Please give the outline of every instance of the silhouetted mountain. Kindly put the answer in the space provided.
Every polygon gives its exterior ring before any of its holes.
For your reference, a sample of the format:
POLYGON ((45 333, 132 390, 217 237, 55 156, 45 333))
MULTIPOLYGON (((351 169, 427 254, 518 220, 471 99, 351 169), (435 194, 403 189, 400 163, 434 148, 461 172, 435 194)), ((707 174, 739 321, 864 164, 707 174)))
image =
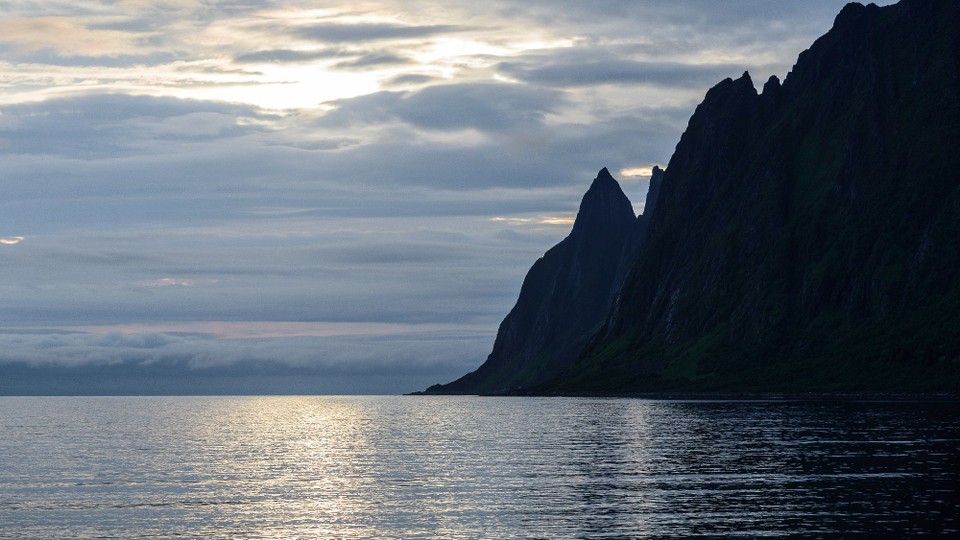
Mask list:
MULTIPOLYGON (((955 0, 905 0, 891 7, 848 5, 838 15, 832 29, 802 54, 782 85, 772 77, 758 94, 748 74, 716 84, 697 108, 670 161, 653 204, 644 245, 605 326, 574 365, 536 390, 543 393, 676 391, 920 391, 960 389, 960 30, 960 3, 955 0)), ((553 337, 534 327, 516 328, 544 345, 553 337)), ((609 288, 598 288, 597 296, 612 298, 609 288)))
POLYGON ((449 384, 432 386, 425 392, 434 394, 503 393, 538 383, 568 367, 603 323, 627 271, 633 262, 642 237, 644 220, 635 216, 630 202, 605 167, 600 171, 583 198, 571 233, 536 262, 525 277, 517 303, 500 325, 493 349, 486 362, 476 370, 449 384))

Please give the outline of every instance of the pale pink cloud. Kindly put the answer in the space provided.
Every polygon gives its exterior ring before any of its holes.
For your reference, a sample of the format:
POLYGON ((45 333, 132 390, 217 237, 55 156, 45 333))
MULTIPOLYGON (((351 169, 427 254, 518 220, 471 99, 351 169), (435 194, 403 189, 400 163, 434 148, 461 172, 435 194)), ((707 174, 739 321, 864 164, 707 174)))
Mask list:
POLYGON ((44 50, 51 50, 60 55, 101 56, 114 56, 138 52, 138 44, 145 36, 144 34, 110 29, 91 29, 84 26, 75 18, 59 16, 45 16, 41 17, 0 19, 0 41, 12 43, 18 52, 32 52, 44 50))

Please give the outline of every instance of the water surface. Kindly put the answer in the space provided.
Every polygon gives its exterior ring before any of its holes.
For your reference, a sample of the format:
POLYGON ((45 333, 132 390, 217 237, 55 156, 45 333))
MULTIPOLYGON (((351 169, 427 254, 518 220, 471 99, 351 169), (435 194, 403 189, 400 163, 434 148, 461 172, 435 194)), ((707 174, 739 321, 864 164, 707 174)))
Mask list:
POLYGON ((602 538, 736 534, 745 535, 960 534, 960 420, 957 403, 678 402, 626 399, 423 397, 150 397, 0 398, 0 538, 204 537, 209 538, 435 538, 602 538))

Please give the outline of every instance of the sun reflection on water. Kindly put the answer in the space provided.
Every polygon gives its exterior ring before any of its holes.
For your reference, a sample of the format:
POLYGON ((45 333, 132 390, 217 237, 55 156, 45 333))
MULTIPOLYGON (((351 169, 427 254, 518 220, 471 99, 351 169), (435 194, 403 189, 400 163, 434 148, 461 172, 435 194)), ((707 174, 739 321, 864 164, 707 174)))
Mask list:
POLYGON ((688 403, 606 399, 430 397, 178 397, 174 398, 0 398, 0 538, 43 537, 72 538, 117 537, 345 538, 618 537, 744 534, 749 535, 934 532, 953 535, 960 527, 952 501, 957 496, 960 431, 951 405, 937 404, 688 403))

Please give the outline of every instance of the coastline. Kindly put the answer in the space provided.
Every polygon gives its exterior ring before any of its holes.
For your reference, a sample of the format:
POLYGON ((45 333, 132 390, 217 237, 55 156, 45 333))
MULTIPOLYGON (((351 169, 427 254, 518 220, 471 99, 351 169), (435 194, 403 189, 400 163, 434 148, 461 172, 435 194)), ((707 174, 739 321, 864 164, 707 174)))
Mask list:
POLYGON ((434 394, 422 392, 413 392, 402 395, 407 396, 466 396, 489 397, 556 397, 581 398, 641 399, 655 401, 736 401, 779 402, 796 401, 819 402, 960 402, 960 394, 943 392, 931 393, 846 392, 819 393, 813 392, 801 393, 753 392, 653 392, 631 393, 525 393, 521 392, 490 394, 434 394))

